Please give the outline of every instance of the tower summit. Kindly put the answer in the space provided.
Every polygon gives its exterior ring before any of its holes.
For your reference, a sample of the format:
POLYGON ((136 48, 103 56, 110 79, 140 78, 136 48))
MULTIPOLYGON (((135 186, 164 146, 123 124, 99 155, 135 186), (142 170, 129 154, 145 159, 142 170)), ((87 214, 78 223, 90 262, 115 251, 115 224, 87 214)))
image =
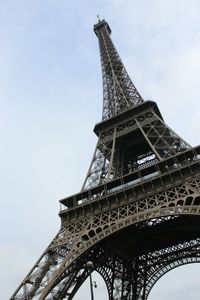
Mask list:
POLYGON ((114 45, 111 39, 111 30, 108 24, 105 20, 99 20, 97 24, 94 27, 94 31, 97 36, 99 43, 100 54, 102 71, 103 85, 103 108, 102 119, 105 120, 115 116, 122 112, 144 102, 131 80, 114 45))
POLYGON ((94 29, 99 42, 103 82, 103 110, 102 121, 94 126, 94 131, 98 138, 97 144, 87 174, 80 192, 64 199, 60 200, 61 206, 60 216, 61 220, 61 229, 16 290, 10 300, 28 300, 33 299, 44 300, 63 299, 72 300, 77 291, 88 277, 92 271, 97 271, 105 281, 108 292, 109 300, 146 300, 154 284, 168 271, 181 265, 200 261, 200 146, 193 148, 179 136, 165 123, 155 101, 144 101, 133 84, 111 39, 111 30, 106 20, 99 20, 94 29), (88 261, 93 268, 87 269, 88 261))

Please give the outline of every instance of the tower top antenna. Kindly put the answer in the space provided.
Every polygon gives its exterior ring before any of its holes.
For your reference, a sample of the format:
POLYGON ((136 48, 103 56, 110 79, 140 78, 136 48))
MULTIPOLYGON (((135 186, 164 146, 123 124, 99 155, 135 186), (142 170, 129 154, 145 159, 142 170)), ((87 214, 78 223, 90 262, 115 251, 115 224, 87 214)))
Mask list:
POLYGON ((99 13, 97 16, 98 22, 101 22, 99 13))

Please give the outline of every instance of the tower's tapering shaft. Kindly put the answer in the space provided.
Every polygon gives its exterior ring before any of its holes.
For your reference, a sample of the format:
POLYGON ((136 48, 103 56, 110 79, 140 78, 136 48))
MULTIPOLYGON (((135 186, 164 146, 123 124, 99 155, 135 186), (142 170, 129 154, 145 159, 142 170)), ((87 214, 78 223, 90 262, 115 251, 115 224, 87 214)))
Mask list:
POLYGON ((94 26, 94 30, 98 38, 99 42, 102 70, 103 80, 103 121, 95 126, 94 131, 99 137, 92 161, 85 179, 82 190, 96 186, 137 170, 144 168, 148 165, 156 164, 159 161, 174 155, 190 147, 191 146, 182 139, 166 125, 155 103, 151 101, 144 101, 138 92, 131 80, 110 37, 111 30, 108 24, 105 20, 100 21, 94 26))
POLYGON ((143 100, 141 96, 138 92, 131 80, 113 43, 110 36, 111 30, 108 24, 105 20, 100 21, 94 26, 94 30, 98 38, 99 42, 100 53, 102 70, 103 86, 103 112, 102 119, 105 120, 110 118, 134 106, 143 102, 143 100))
POLYGON ((95 125, 94 131, 98 137, 97 145, 86 177, 81 192, 61 200, 61 210, 59 214, 61 218, 61 228, 56 236, 21 283, 9 300, 72 300, 78 290, 93 270, 97 271, 103 278, 108 291, 108 300, 127 299, 134 300, 147 299, 152 287, 163 274, 181 265, 200 261, 200 146, 193 148, 179 136, 165 123, 155 101, 143 101, 129 77, 110 38, 111 31, 109 26, 104 20, 98 22, 94 29, 99 41, 103 75, 104 101, 102 122, 95 125), (88 262, 92 262, 93 268, 88 269, 88 262))

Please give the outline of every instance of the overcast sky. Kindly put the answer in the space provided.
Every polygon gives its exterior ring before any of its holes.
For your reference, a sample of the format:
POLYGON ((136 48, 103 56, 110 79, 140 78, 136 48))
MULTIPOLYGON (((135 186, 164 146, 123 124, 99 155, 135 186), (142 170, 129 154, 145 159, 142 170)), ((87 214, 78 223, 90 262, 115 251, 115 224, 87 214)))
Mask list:
MULTIPOLYGON (((113 40, 130 75, 143 98, 156 101, 167 124, 194 146, 199 144, 200 88, 200 0, 28 0, 0 0, 0 138, 1 142, 0 153, 0 180, 1 184, 0 195, 1 206, 0 215, 1 228, 0 247, 0 299, 7 299, 15 289, 59 229, 59 199, 79 191, 85 177, 96 142, 96 138, 92 131, 95 123, 100 121, 102 106, 102 88, 100 63, 98 45, 93 29, 97 14, 108 21, 111 27, 113 40)), ((157 283, 150 296, 150 300, 188 299, 195 300, 199 299, 200 289, 200 265, 183 267, 170 272, 157 283)), ((106 299, 105 292, 100 279, 96 278, 99 286, 95 291, 95 300, 106 299)), ((82 300, 84 292, 87 296, 89 291, 87 282, 81 297, 77 295, 76 300, 82 300)))

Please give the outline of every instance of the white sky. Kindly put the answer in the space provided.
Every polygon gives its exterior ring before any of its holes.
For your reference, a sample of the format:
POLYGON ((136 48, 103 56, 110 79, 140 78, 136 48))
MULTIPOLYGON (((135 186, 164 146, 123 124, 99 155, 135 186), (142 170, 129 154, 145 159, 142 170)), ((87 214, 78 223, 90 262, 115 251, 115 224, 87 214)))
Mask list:
MULTIPOLYGON (((100 121, 102 105, 102 89, 99 53, 96 37, 92 30, 97 14, 108 21, 111 27, 113 40, 130 75, 143 98, 155 100, 159 106, 166 122, 170 126, 192 145, 197 145, 200 140, 199 126, 200 104, 199 98, 200 90, 199 78, 200 74, 200 0, 75 0, 71 1, 57 0, 6 0, 0 0, 0 137, 1 141, 0 156, 1 208, 0 213, 1 230, 0 243, 0 299, 7 299, 17 286, 59 229, 60 221, 58 216, 59 206, 58 199, 79 191, 87 171, 95 145, 96 139, 92 131, 95 123, 100 121)), ((200 289, 200 266, 187 266, 171 272, 158 282, 149 298, 166 300, 171 299, 194 300, 199 299, 200 289), (176 281, 183 284, 180 292, 177 286, 176 281)), ((99 278, 99 286, 95 292, 96 300, 104 298, 99 278)), ((84 293, 90 292, 86 286, 84 293)))

